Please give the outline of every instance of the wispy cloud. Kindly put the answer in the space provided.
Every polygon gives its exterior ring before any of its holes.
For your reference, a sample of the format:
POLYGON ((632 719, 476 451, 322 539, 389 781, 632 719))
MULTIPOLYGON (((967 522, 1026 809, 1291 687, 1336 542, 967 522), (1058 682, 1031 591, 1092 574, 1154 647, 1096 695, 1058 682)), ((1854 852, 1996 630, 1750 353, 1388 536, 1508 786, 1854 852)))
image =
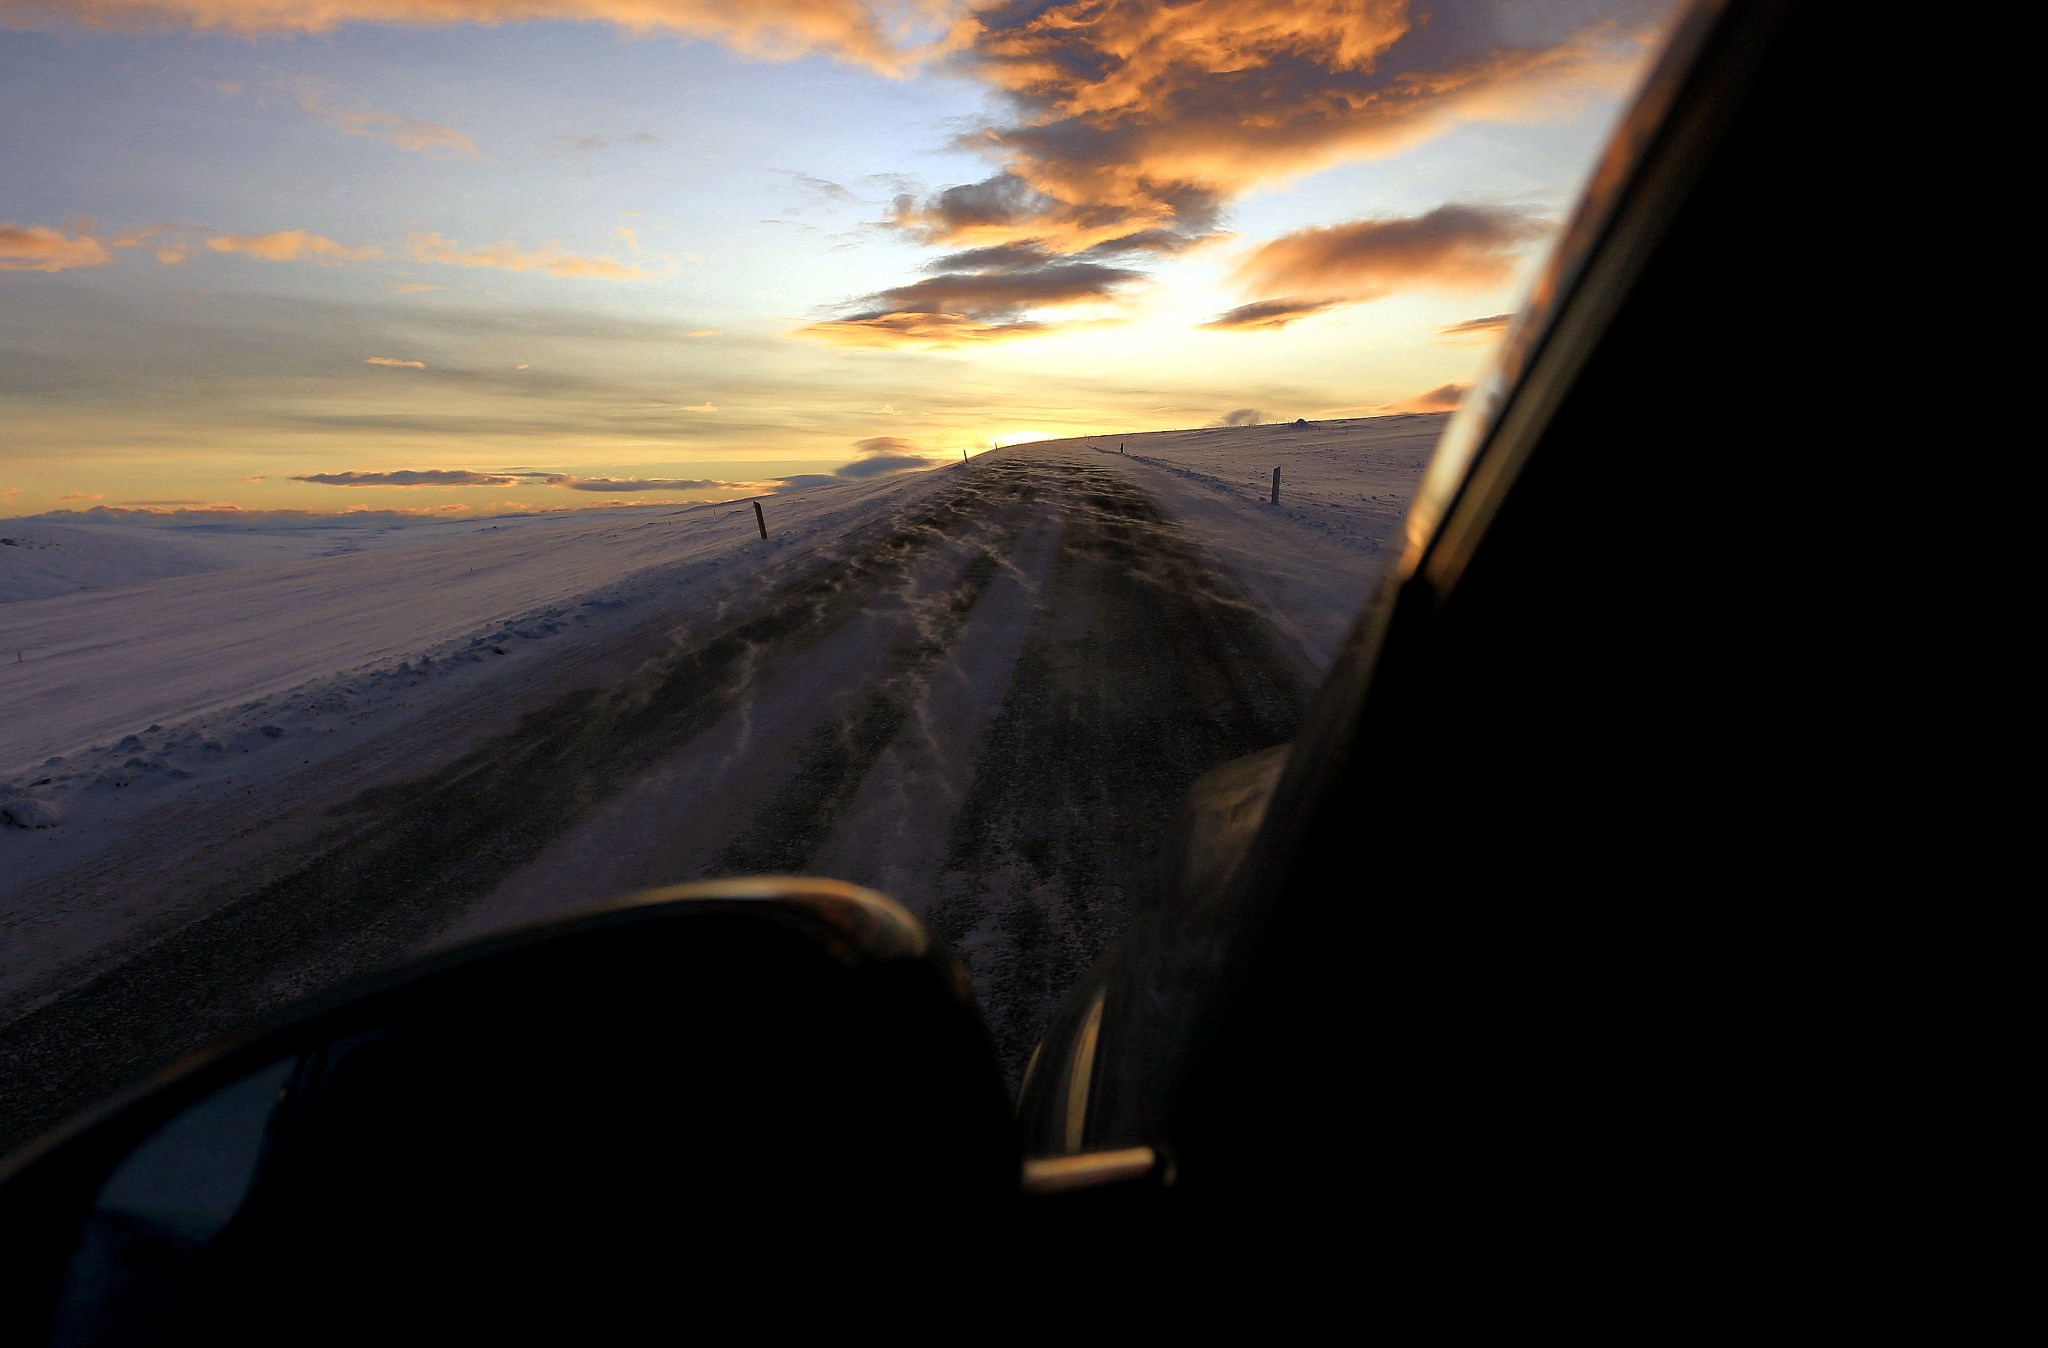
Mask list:
POLYGON ((752 0, 743 6, 720 0, 405 0, 53 0, 0 10, 0 26, 48 27, 67 22, 97 28, 186 27, 242 33, 326 33, 351 22, 432 26, 551 21, 605 23, 636 36, 661 34, 717 40, 758 59, 785 60, 820 52, 892 74, 963 41, 967 30, 959 26, 968 0, 752 0))
POLYGON ((364 359, 362 364, 370 366, 424 370, 428 367, 423 361, 380 356, 373 356, 364 359))
POLYGON ((1469 320, 1439 328, 1439 335, 1451 339, 1451 343, 1490 340, 1503 335, 1515 316, 1510 313, 1503 313, 1469 320))
POLYGON ((294 475, 292 481, 347 487, 422 487, 501 486, 515 485, 523 480, 521 476, 481 473, 465 470, 400 470, 384 472, 347 472, 294 475))
POLYGON ((1277 329, 1297 320, 1345 303, 1338 299, 1314 299, 1289 296, 1255 302, 1233 308, 1201 326, 1211 329, 1277 329))
POLYGON ((522 249, 510 241, 469 249, 436 233, 422 232, 410 235, 409 245, 412 256, 420 262, 468 267, 487 267, 519 272, 537 270, 556 276, 630 280, 660 279, 674 273, 673 266, 663 271, 648 271, 636 263, 624 263, 610 257, 564 253, 552 242, 531 250, 522 249))
POLYGON ((650 491, 678 491, 726 488, 736 484, 710 479, 684 479, 596 477, 588 478, 560 475, 549 479, 549 485, 582 492, 627 493, 650 491))
POLYGON ((295 229, 260 235, 219 234, 206 239, 207 248, 217 253, 234 254, 275 262, 308 260, 325 265, 380 260, 387 255, 377 246, 352 247, 322 236, 295 229))
POLYGON ((448 127, 399 114, 360 106, 340 106, 334 93, 316 81, 305 79, 296 85, 300 104, 306 111, 333 128, 358 137, 379 140, 410 151, 447 151, 472 158, 480 156, 476 145, 467 135, 448 127))
POLYGON ((0 223, 0 271, 33 271, 51 273, 77 268, 103 266, 114 260, 99 239, 92 237, 90 223, 80 222, 62 230, 45 227, 0 223))
MULTIPOLYGON (((617 143, 605 136, 597 134, 587 134, 559 137, 554 143, 574 154, 589 154, 610 148, 616 143, 630 145, 662 144, 663 138, 653 133, 642 131, 633 133, 617 143)), ((641 211, 629 211, 628 214, 639 214, 641 211)))
POLYGON ((193 238, 206 232, 191 227, 165 224, 152 224, 127 231, 110 241, 114 248, 128 249, 149 246, 160 264, 168 266, 179 265, 187 259, 193 238))

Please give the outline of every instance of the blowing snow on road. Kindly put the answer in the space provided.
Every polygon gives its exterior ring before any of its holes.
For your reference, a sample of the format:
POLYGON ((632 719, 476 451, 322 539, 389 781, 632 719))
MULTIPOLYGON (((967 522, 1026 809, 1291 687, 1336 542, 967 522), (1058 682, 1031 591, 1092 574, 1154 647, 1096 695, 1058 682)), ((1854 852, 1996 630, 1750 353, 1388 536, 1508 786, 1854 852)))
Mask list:
POLYGON ((746 872, 823 874, 878 888, 914 911, 963 959, 1013 1080, 1052 1007, 1112 941, 1157 875, 1180 797, 1204 771, 1288 740, 1344 628, 1397 544, 1402 510, 1443 419, 1434 416, 1048 442, 995 451, 953 468, 770 501, 771 539, 745 538, 728 506, 468 522, 461 532, 336 555, 60 595, 55 581, 0 609, 0 637, 40 651, 89 605, 100 634, 93 663, 18 675, 18 702, 57 707, 68 679, 80 721, 10 729, 7 795, 36 826, 2 829, 0 1009, 0 1148, 289 1002, 434 947, 654 885, 746 872), (306 618, 306 645, 263 649, 239 675, 165 635, 140 676, 106 627, 230 592, 256 614, 282 602, 306 618), (377 610, 416 614, 407 632, 372 621, 377 610))

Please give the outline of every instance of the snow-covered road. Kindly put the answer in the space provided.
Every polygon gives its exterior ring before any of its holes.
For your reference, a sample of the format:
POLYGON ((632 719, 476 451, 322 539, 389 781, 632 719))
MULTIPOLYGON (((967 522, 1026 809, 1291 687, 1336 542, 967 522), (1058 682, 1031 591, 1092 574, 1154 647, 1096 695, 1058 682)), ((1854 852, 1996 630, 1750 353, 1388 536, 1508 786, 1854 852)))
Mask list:
MULTIPOLYGON (((1188 784, 1209 767, 1284 740, 1336 638, 1397 541, 1400 513, 1438 424, 1274 428, 1234 459, 1220 431, 1018 446, 952 469, 772 503, 776 537, 734 540, 729 507, 471 524, 434 543, 0 606, 0 630, 44 635, 48 658, 123 660, 105 632, 74 633, 48 615, 65 601, 165 653, 151 728, 132 725, 148 675, 121 664, 126 688, 65 700, 52 683, 19 685, 86 732, 28 787, 67 813, 64 829, 0 831, 17 864, 0 890, 0 992, 13 992, 0 1033, 1 1147, 129 1079, 302 995, 437 944, 640 887, 716 874, 806 871, 867 883, 906 902, 963 956, 1013 1072, 1058 996, 1122 927, 1188 784), (195 622, 242 658, 198 659, 195 622), (1271 507, 1262 460, 1283 466, 1283 506, 1271 507), (85 823, 128 845, 94 852, 85 823)), ((11 724, 17 763, 47 745, 11 724)))

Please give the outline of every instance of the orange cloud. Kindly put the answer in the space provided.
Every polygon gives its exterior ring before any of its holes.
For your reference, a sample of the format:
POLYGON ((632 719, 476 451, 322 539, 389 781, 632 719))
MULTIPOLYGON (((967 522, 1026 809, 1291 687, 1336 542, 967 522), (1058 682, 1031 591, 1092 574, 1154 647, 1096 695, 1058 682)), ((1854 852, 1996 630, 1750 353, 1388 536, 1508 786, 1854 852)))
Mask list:
POLYGON ((1507 282, 1522 246, 1546 235, 1550 226, 1522 212, 1492 207, 1449 204, 1417 217, 1365 220, 1302 230, 1271 241, 1252 251, 1239 265, 1238 276, 1252 291, 1299 290, 1370 297, 1413 286, 1480 290, 1507 282))
POLYGON ((1219 207, 1254 185, 1285 180, 1348 160, 1392 154, 1468 121, 1521 121, 1547 116, 1590 94, 1618 94, 1637 69, 1669 0, 1607 0, 1605 17, 1587 18, 1588 8, 1537 16, 1510 6, 1456 8, 1397 0, 1123 0, 1114 6, 1073 0, 1062 4, 984 10, 968 61, 1009 98, 1014 116, 960 141, 999 162, 1001 173, 924 200, 899 198, 893 219, 932 243, 973 244, 1030 241, 1066 253, 1115 243, 1150 248, 1181 246, 1212 231, 1219 207))
POLYGON ((465 250, 460 244, 434 233, 427 232, 410 235, 410 250, 416 261, 468 267, 488 267, 514 271, 542 270, 552 275, 623 280, 661 279, 674 271, 649 272, 637 264, 624 264, 610 257, 567 254, 559 252, 553 242, 531 251, 523 251, 509 240, 481 248, 465 250))
POLYGON ((365 359, 362 363, 366 365, 393 368, 405 368, 423 370, 427 368, 424 362, 416 360, 410 360, 379 356, 374 356, 365 359))
MULTIPOLYGON (((1501 208, 1450 204, 1417 217, 1355 221, 1335 226, 1309 228, 1275 239, 1249 252, 1238 264, 1238 280, 1251 292, 1280 290, 1290 293, 1238 306, 1202 326, 1214 329, 1271 330, 1336 306, 1372 301, 1402 288, 1481 289, 1508 281, 1523 245, 1546 234, 1550 226, 1524 213, 1501 208)), ((1468 333, 1505 323, 1507 315, 1458 325, 1455 330, 1468 333)))
POLYGON ((324 265, 348 262, 380 260, 386 256, 383 250, 374 246, 350 247, 303 230, 286 230, 263 235, 219 235, 205 240, 209 250, 226 254, 238 254, 269 261, 311 260, 324 265))
POLYGON ((101 242, 90 234, 90 225, 74 224, 70 234, 52 228, 0 223, 0 271, 34 271, 51 273, 72 269, 105 265, 114 260, 101 242))
POLYGON ((893 74, 909 63, 958 46, 972 31, 961 20, 966 0, 753 0, 742 6, 715 0, 44 0, 33 9, 9 7, 0 25, 48 27, 65 22, 99 28, 187 27, 241 33, 323 33, 349 23, 431 26, 531 22, 588 22, 609 24, 636 36, 661 34, 717 40, 753 57, 780 61, 820 52, 893 74))
POLYGON ((324 101, 326 93, 317 82, 306 80, 298 85, 301 107, 328 125, 349 134, 365 138, 381 140, 407 150, 447 150, 471 157, 478 157, 477 147, 469 137, 451 128, 394 113, 362 108, 343 108, 324 101))

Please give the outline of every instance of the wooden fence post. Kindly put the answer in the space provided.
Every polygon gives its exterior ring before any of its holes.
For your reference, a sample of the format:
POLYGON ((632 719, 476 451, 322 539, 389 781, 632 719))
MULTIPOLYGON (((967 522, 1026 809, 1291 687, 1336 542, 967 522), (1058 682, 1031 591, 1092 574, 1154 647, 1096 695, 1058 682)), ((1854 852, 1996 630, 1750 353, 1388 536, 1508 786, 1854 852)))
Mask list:
POLYGON ((765 525, 765 518, 761 504, 754 500, 753 505, 757 518, 757 525, 762 539, 766 539, 769 535, 765 525))
POLYGON ((1273 471, 1271 495, 1271 505, 1278 506, 1281 470, 1277 465, 1273 471))

